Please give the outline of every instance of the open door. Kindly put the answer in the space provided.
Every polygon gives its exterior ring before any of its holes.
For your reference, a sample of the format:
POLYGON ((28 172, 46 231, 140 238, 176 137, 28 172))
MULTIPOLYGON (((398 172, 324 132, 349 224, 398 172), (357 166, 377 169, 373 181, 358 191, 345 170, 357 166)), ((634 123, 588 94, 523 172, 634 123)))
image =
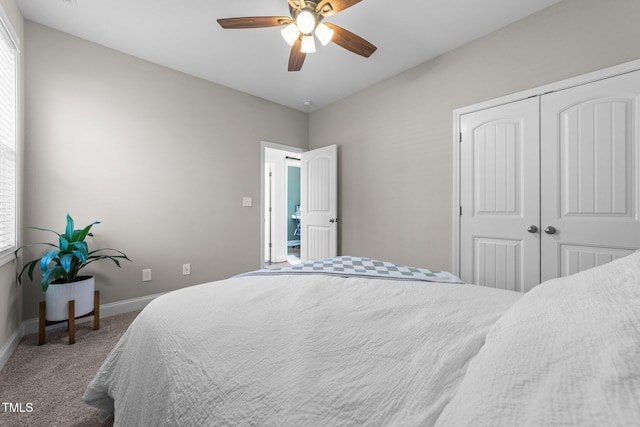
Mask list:
POLYGON ((316 260, 337 256, 337 154, 337 145, 331 145, 322 148, 302 153, 301 158, 301 255, 301 261, 316 260))

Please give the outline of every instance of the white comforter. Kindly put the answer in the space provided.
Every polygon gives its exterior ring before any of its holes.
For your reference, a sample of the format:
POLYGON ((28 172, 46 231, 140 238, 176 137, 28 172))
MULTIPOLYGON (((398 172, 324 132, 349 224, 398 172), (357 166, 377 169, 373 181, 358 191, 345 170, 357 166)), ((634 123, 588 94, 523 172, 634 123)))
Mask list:
POLYGON ((190 287, 158 298, 143 310, 101 367, 85 393, 84 401, 101 409, 106 414, 115 412, 115 424, 123 426, 211 426, 216 425, 299 426, 370 425, 425 426, 433 424, 456 391, 469 362, 483 346, 487 332, 496 321, 522 295, 515 293, 466 285, 306 275, 305 276, 242 277, 190 287))
POLYGON ((548 281, 536 287, 513 305, 489 332, 485 345, 471 363, 455 397, 442 413, 437 425, 442 427, 461 426, 488 427, 509 426, 618 426, 623 427, 640 426, 640 251, 621 259, 568 277, 548 281))

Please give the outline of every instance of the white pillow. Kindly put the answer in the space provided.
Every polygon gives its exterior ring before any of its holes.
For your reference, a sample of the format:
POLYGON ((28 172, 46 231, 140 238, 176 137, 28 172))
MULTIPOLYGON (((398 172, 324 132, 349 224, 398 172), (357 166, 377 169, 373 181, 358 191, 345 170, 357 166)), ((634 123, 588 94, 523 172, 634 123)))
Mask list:
POLYGON ((485 345, 471 362, 455 396, 443 411, 436 424, 443 426, 523 426, 568 425, 619 426, 640 425, 640 252, 609 263, 568 277, 551 280, 536 287, 517 302, 497 321, 488 334, 485 345))

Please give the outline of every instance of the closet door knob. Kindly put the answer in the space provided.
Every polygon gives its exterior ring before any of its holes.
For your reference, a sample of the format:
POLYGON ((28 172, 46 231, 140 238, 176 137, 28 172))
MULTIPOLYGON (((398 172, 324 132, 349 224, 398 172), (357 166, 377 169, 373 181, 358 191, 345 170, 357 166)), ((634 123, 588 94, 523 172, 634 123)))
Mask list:
POLYGON ((555 234, 557 230, 556 229, 556 228, 552 226, 549 226, 544 229, 544 231, 545 233, 551 235, 555 234))
POLYGON ((534 233, 538 232, 538 227, 534 225, 531 225, 527 227, 527 231, 530 233, 534 233))

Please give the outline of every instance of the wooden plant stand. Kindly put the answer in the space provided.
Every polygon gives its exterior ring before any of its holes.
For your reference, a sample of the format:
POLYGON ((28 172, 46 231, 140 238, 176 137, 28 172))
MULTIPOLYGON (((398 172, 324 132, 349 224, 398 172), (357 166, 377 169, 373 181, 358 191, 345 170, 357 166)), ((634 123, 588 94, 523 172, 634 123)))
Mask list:
POLYGON ((98 289, 94 293, 94 310, 82 316, 75 317, 75 300, 69 300, 69 315, 67 320, 55 321, 50 321, 45 318, 46 312, 46 301, 41 301, 39 307, 39 334, 38 345, 42 345, 45 344, 45 330, 46 326, 67 322, 68 322, 69 344, 70 345, 75 343, 75 320, 90 316, 94 316, 94 330, 98 330, 100 327, 99 312, 99 302, 100 298, 98 289))

